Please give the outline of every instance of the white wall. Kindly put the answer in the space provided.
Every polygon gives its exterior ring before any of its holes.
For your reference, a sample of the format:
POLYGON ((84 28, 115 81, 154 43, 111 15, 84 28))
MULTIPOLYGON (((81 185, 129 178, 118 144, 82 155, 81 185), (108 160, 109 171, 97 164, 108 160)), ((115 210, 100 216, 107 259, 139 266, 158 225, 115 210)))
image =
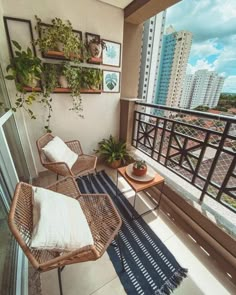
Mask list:
MULTIPOLYGON (((69 0, 65 1, 47 0, 36 1, 28 0, 2 0, 2 5, 5 16, 9 16, 28 19, 31 19, 33 28, 35 24, 34 15, 38 15, 44 22, 49 23, 52 18, 57 17, 61 18, 65 20, 69 19, 72 23, 74 29, 81 30, 83 33, 88 32, 100 34, 102 38, 122 43, 123 39, 123 10, 108 5, 95 0, 69 0)), ((85 153, 91 153, 96 146, 98 141, 105 137, 107 137, 111 134, 118 136, 119 132, 119 106, 120 94, 107 94, 105 93, 100 95, 96 94, 91 95, 87 94, 82 94, 84 110, 84 119, 79 118, 74 112, 68 110, 72 101, 68 94, 53 94, 53 117, 51 123, 51 128, 53 132, 65 140, 80 139, 85 153)), ((38 116, 37 120, 31 120, 25 115, 26 127, 32 149, 33 159, 28 158, 30 162, 35 161, 36 171, 32 168, 30 173, 34 175, 38 172, 44 169, 40 164, 36 147, 35 142, 44 132, 43 126, 46 115, 44 108, 39 105, 33 108, 38 116)), ((8 87, 12 96, 14 85, 8 81, 8 87)), ((103 69, 113 69, 110 67, 100 66, 103 69)), ((30 149, 26 150, 29 154, 30 149)), ((5 56, 6 61, 9 58, 5 56)))

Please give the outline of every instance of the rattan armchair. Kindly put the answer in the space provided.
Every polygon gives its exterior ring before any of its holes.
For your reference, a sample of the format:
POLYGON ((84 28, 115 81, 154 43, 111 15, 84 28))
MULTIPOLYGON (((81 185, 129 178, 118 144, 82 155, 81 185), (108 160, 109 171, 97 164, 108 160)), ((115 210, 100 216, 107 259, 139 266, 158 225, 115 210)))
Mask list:
POLYGON ((78 154, 78 158, 76 162, 71 169, 68 166, 65 162, 51 162, 45 155, 42 149, 45 145, 51 141, 55 137, 52 134, 48 133, 39 138, 36 142, 39 154, 41 164, 47 169, 57 174, 57 180, 59 175, 64 176, 71 176, 76 177, 88 173, 92 173, 96 171, 97 156, 89 155, 84 154, 80 143, 78 140, 68 141, 70 142, 65 142, 70 149, 77 154, 78 154))
MULTIPOLYGON (((30 245, 33 228, 32 188, 33 187, 29 184, 21 182, 17 184, 9 215, 9 226, 11 231, 27 257, 35 269, 41 272, 48 271, 57 268, 60 290, 60 294, 62 294, 61 276, 61 272, 64 266, 71 264, 99 259, 104 253, 115 238, 120 251, 118 239, 118 232, 121 226, 122 222, 120 217, 110 198, 107 194, 81 194, 74 179, 71 177, 67 177, 49 186, 48 189, 58 192, 78 200, 85 215, 93 237, 94 245, 81 248, 72 252, 64 252, 62 253, 54 251, 32 249, 30 245)), ((123 266, 123 257, 121 260, 123 266)))

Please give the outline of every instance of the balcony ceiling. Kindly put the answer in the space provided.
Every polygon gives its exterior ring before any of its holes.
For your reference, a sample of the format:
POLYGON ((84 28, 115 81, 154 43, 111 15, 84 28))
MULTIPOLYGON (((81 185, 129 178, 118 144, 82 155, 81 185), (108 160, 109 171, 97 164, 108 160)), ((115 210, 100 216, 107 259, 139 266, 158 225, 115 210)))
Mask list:
POLYGON ((116 7, 122 8, 123 9, 130 4, 133 0, 98 0, 98 1, 106 3, 116 7))

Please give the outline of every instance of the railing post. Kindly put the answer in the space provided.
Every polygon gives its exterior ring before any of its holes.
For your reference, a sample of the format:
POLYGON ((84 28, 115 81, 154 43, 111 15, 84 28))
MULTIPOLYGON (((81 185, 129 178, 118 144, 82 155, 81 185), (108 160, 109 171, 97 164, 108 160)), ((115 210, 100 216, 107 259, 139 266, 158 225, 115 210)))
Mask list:
POLYGON ((224 142, 227 137, 231 122, 227 122, 225 126, 224 130, 222 134, 221 139, 219 143, 219 147, 217 150, 211 166, 208 174, 207 177, 206 181, 202 190, 200 198, 200 202, 202 202, 204 198, 205 192, 206 192, 210 181, 215 169, 215 167, 217 163, 219 157, 222 151, 222 147, 224 146, 224 142))
POLYGON ((136 106, 135 107, 135 102, 139 100, 137 99, 125 98, 121 98, 120 103, 120 139, 126 142, 128 146, 132 144, 133 125, 136 106))

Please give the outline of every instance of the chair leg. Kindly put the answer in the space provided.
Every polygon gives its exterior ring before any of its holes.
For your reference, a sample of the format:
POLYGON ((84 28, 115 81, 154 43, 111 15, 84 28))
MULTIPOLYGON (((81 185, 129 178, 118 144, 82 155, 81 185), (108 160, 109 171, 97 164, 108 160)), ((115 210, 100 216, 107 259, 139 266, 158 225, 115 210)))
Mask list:
POLYGON ((120 240, 119 234, 120 233, 118 233, 115 239, 118 247, 121 259, 122 268, 122 272, 125 272, 124 262, 124 258, 122 253, 119 238, 120 240))
POLYGON ((57 174, 56 179, 57 182, 59 179, 59 174, 57 174))
POLYGON ((94 192, 92 184, 91 174, 89 172, 88 176, 91 189, 91 193, 95 193, 94 192))
POLYGON ((64 295, 63 294, 62 286, 61 273, 64 268, 64 267, 61 268, 60 266, 58 269, 58 279, 59 283, 60 295, 64 295))

